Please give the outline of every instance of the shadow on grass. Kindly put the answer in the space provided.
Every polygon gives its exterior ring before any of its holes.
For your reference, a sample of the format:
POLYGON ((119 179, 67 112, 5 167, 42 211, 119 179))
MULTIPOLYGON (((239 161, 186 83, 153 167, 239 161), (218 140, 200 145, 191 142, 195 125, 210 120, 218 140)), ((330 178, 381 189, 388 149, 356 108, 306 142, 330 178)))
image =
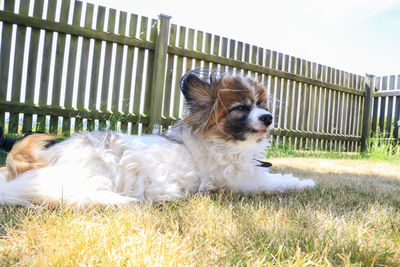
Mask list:
POLYGON ((357 210, 362 209, 366 209, 373 204, 385 205, 399 211, 400 209, 400 181, 398 178, 384 175, 363 175, 351 173, 318 172, 292 167, 285 166, 274 168, 272 172, 287 173, 293 173, 297 176, 302 179, 310 178, 315 180, 317 185, 315 189, 308 191, 308 193, 289 193, 288 198, 294 197, 301 200, 305 203, 310 204, 318 204, 329 203, 329 205, 336 205, 336 210, 343 210, 348 211, 352 209, 357 210))

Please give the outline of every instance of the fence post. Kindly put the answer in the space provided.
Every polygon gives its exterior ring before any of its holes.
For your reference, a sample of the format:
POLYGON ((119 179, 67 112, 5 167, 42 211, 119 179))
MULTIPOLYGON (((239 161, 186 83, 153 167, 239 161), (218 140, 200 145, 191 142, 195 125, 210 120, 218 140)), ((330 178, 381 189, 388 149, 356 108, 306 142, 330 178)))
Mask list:
POLYGON ((151 93, 150 121, 150 126, 154 135, 161 132, 162 108, 163 92, 163 88, 165 81, 165 68, 168 49, 168 42, 170 21, 171 17, 160 13, 158 23, 158 34, 157 39, 155 44, 155 48, 152 80, 151 93))
POLYGON ((369 136, 370 135, 372 122, 371 121, 373 95, 374 87, 374 81, 375 77, 372 75, 368 75, 367 73, 366 77, 365 86, 365 91, 364 108, 362 126, 361 147, 361 152, 365 152, 367 148, 367 144, 369 136))

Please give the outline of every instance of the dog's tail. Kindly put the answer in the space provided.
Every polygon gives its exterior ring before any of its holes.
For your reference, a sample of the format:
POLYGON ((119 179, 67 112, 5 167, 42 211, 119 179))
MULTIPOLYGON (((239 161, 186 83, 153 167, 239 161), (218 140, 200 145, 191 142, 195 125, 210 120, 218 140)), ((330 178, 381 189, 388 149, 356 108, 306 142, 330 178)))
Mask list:
POLYGON ((58 136, 52 136, 41 133, 36 134, 27 134, 22 138, 17 141, 8 155, 6 161, 6 167, 8 172, 6 180, 10 181, 11 180, 25 172, 33 169, 37 169, 48 165, 48 162, 44 161, 38 157, 40 151, 46 150, 49 147, 55 144, 55 140, 58 136))

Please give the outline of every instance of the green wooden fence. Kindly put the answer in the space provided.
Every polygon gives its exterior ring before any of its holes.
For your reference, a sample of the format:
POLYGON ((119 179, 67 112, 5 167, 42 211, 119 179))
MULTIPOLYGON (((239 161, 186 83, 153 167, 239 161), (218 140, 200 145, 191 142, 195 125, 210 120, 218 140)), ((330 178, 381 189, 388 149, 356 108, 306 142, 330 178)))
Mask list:
POLYGON ((276 121, 276 129, 272 135, 275 142, 294 146, 298 148, 333 149, 351 151, 359 150, 364 143, 372 126, 369 118, 373 112, 373 93, 368 94, 376 78, 357 75, 224 37, 172 24, 170 17, 161 14, 158 20, 77 1, 35 0, 6 0, 0 10, 1 39, 0 44, 0 123, 10 133, 19 133, 34 129, 67 135, 77 131, 110 128, 130 133, 147 132, 157 132, 168 127, 183 116, 183 100, 179 88, 180 77, 187 71, 197 67, 216 68, 253 76, 265 84, 271 97, 270 106, 276 121))

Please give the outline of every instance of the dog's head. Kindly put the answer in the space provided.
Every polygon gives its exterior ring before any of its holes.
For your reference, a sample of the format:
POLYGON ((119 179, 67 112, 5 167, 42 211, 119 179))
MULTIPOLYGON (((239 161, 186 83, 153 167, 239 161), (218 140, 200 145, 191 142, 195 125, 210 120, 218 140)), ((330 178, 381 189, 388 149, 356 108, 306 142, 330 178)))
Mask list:
POLYGON ((186 73, 181 80, 180 87, 185 98, 188 110, 188 116, 182 121, 198 134, 204 137, 217 137, 227 141, 261 140, 272 127, 273 122, 273 118, 267 107, 268 98, 265 87, 251 77, 244 77, 240 75, 233 75, 221 72, 217 70, 210 71, 198 69, 186 73))

